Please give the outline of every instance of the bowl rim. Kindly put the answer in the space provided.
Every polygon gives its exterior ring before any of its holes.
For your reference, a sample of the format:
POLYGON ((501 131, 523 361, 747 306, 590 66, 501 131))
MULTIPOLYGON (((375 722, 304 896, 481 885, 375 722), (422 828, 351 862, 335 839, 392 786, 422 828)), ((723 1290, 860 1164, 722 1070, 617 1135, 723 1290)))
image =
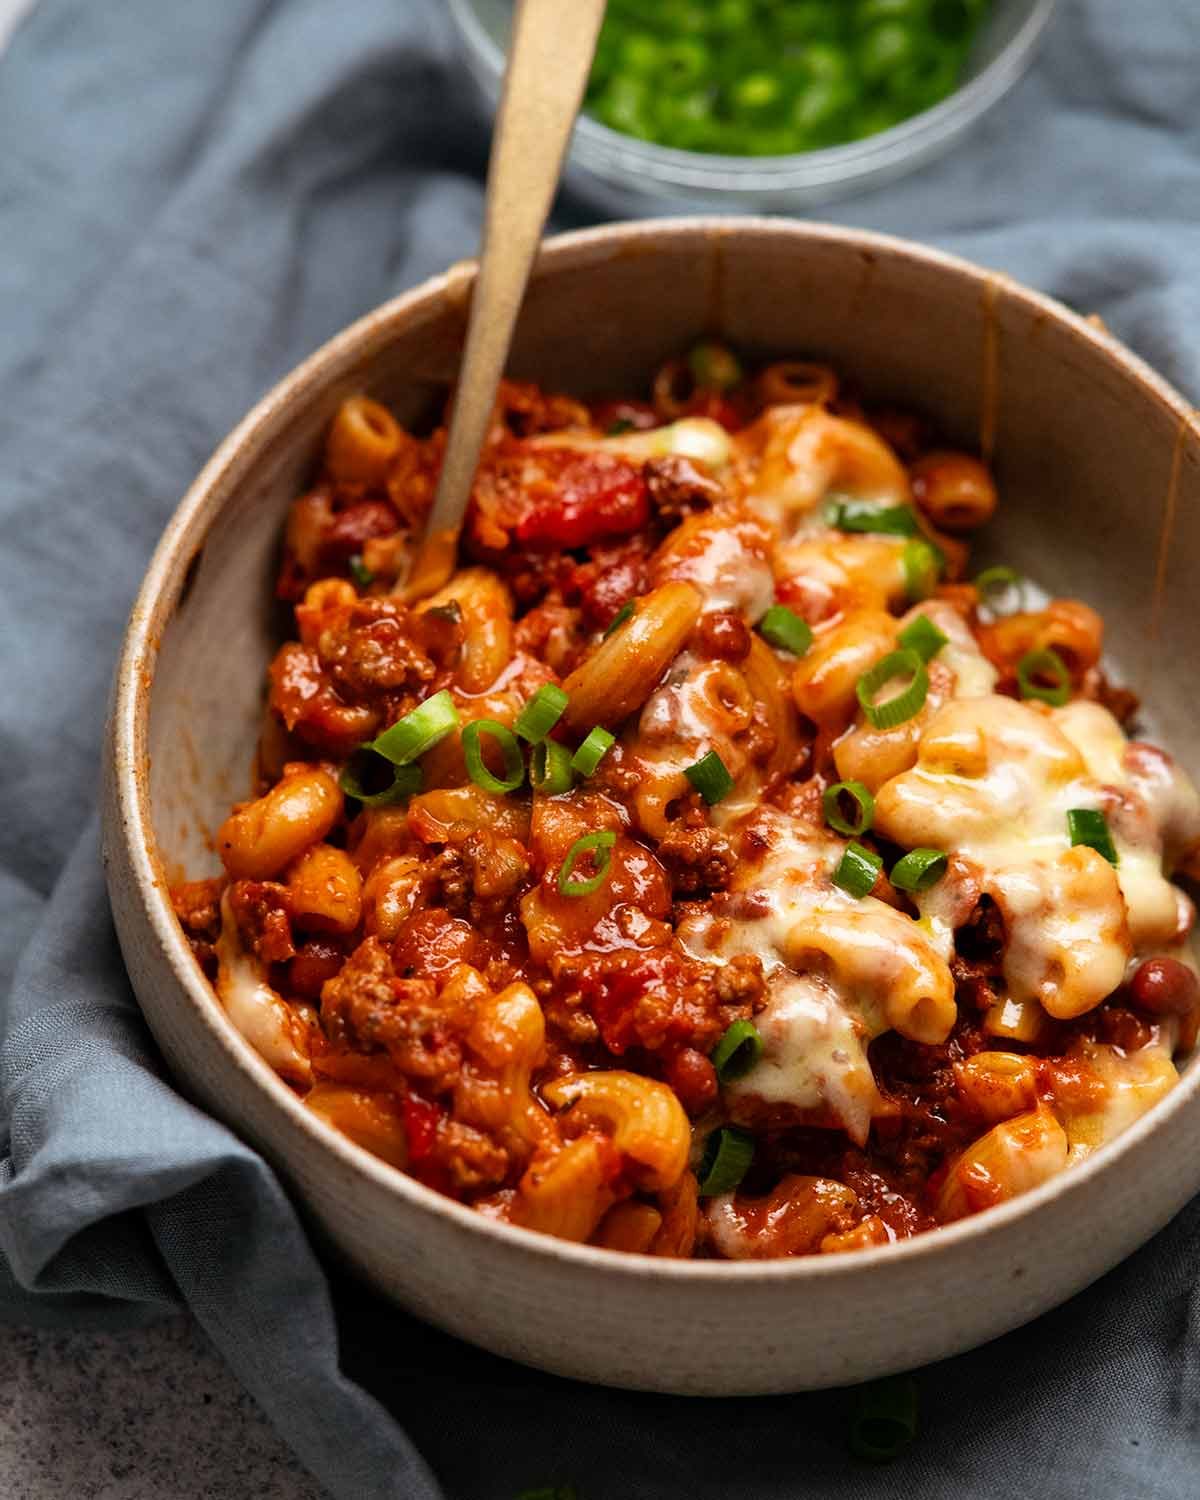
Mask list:
MULTIPOLYGON (((1055 11, 1057 0, 1031 0, 1031 10, 1005 45, 973 78, 933 105, 870 137, 804 152, 754 156, 685 150, 661 145, 616 130, 581 112, 573 139, 578 143, 580 165, 624 172, 660 185, 716 192, 788 191, 854 185, 900 163, 918 165, 926 156, 975 122, 1019 80, 1055 11)), ((472 60, 485 70, 487 87, 499 87, 506 56, 482 23, 471 0, 448 0, 448 8, 472 60)))
MULTIPOLYGON (((289 1128, 307 1138, 305 1147, 358 1174, 420 1215, 440 1216, 464 1232, 542 1261, 634 1281, 655 1278, 716 1288, 749 1280, 756 1284, 826 1284, 937 1260, 1034 1214, 1054 1199, 1082 1199, 1095 1179, 1200 1096, 1200 1062, 1182 1072, 1178 1083, 1119 1137, 1085 1160, 1015 1199, 937 1229, 851 1254, 757 1261, 679 1260, 579 1244, 500 1221, 438 1193, 367 1152, 312 1113, 234 1027, 195 960, 170 903, 167 879, 154 845, 146 750, 151 690, 161 638, 175 611, 186 571, 239 483, 286 426, 291 407, 334 379, 422 311, 435 316, 447 300, 459 307, 477 263, 458 263, 370 311, 333 336, 282 378, 223 439, 188 489, 160 536, 136 597, 120 651, 106 738, 108 784, 116 817, 107 839, 121 839, 145 924, 198 1017, 234 1067, 265 1094, 289 1128)), ((997 289, 1033 317, 1064 325, 1084 346, 1140 386, 1198 439, 1200 426, 1189 403, 1160 375, 1106 331, 1052 298, 958 256, 894 236, 842 226, 776 217, 708 215, 618 222, 554 236, 544 242, 533 276, 588 266, 595 251, 622 252, 638 240, 723 243, 738 233, 794 242, 812 241, 917 264, 929 270, 997 289)), ((113 879, 113 862, 106 851, 106 875, 113 879)))

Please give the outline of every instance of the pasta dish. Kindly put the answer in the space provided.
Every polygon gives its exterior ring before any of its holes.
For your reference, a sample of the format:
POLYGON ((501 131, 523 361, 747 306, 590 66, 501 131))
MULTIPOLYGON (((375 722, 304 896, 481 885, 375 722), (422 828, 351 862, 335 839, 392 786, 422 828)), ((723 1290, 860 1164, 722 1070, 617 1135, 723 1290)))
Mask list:
POLYGON ((365 395, 345 400, 329 427, 316 484, 290 507, 277 589, 295 624, 271 664, 254 799, 236 806, 215 837, 225 874, 174 888, 178 918, 230 1021, 315 1115, 393 1167, 494 1219, 613 1250, 737 1260, 841 1252, 890 1242, 989 1208, 1071 1167, 1125 1129, 1169 1090, 1200 1026, 1200 983, 1188 943, 1195 908, 1176 878, 1200 875, 1200 796, 1171 756, 1133 736, 1138 701, 1104 675, 1101 618, 1082 601, 1039 597, 1006 566, 971 573, 966 538, 991 519, 998 497, 987 465, 941 445, 922 417, 866 404, 828 367, 791 360, 749 370, 729 348, 707 341, 659 370, 649 398, 584 402, 511 381, 502 385, 451 582, 430 598, 410 598, 405 579, 435 488, 446 432, 416 436, 365 395))

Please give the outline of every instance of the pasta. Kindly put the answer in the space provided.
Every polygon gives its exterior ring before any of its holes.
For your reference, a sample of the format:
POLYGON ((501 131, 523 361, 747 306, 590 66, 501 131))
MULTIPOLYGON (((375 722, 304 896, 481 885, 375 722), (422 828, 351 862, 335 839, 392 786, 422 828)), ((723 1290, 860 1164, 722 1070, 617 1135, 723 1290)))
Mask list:
POLYGON ((941 444, 925 420, 852 400, 831 368, 793 359, 746 372, 731 349, 667 361, 644 398, 584 402, 506 381, 498 398, 453 579, 430 598, 405 597, 407 566, 431 502, 446 435, 406 433, 378 402, 351 396, 333 417, 315 484, 291 506, 278 585, 296 624, 271 665, 255 796, 232 810, 214 838, 224 873, 175 888, 175 909, 231 1023, 322 1123, 400 1172, 495 1219, 621 1254, 741 1260, 856 1252, 946 1224, 1026 1192, 1102 1148, 1167 1093, 1200 1028, 1200 980, 1189 943, 1196 912, 1178 876, 1200 872, 1200 793, 1167 753, 1128 736, 1133 697, 1104 676, 1102 620, 1081 600, 1007 601, 966 578, 967 535, 989 522, 999 498, 986 465, 941 444))

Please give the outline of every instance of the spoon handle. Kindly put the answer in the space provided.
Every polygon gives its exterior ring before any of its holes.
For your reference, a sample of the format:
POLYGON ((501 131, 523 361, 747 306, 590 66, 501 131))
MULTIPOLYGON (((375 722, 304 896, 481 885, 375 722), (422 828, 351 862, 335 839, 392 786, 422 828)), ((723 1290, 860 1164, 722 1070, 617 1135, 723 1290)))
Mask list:
POLYGON ((453 570, 458 538, 517 317, 591 65, 606 0, 519 0, 489 162, 483 236, 459 381, 449 429, 445 457, 425 535, 405 588, 407 598, 421 598, 441 587, 453 570))

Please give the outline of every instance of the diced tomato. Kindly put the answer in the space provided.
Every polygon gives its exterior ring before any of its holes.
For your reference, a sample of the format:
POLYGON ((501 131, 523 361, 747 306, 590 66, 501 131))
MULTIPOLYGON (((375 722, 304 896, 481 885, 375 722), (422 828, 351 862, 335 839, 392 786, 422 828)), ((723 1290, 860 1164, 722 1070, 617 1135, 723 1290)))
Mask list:
POLYGON ((569 601, 578 599, 588 623, 597 628, 605 628, 626 602, 645 592, 648 586, 647 547, 643 538, 637 538, 593 550, 587 561, 574 567, 564 582, 564 593, 569 601))
POLYGON ((644 526, 649 518, 649 504, 646 486, 639 468, 610 454, 574 454, 567 456, 552 485, 546 485, 535 498, 531 508, 516 525, 517 540, 529 547, 581 548, 601 538, 626 534, 644 526))
POLYGON ((610 1052, 619 1056, 641 1040, 635 1012, 639 1001, 652 990, 662 994, 668 991, 678 974, 679 965, 672 954, 657 951, 640 955, 631 961, 624 955, 622 965, 596 969, 582 977, 581 987, 587 1007, 599 1027, 605 1045, 610 1052))
POLYGON ((416 1163, 428 1158, 434 1148, 438 1125, 445 1112, 437 1105, 413 1093, 408 1093, 401 1102, 410 1163, 416 1163))

